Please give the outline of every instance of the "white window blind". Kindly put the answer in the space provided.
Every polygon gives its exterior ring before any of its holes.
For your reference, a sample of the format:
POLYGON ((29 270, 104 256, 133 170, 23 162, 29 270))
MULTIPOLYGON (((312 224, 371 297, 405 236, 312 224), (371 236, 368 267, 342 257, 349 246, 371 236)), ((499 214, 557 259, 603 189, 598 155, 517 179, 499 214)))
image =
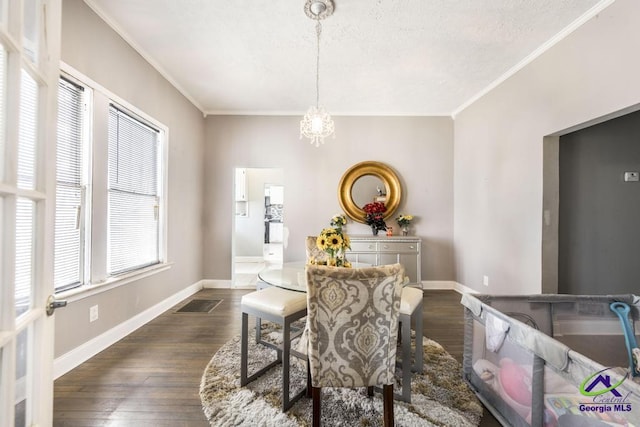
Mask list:
POLYGON ((109 111, 108 160, 108 228, 107 269, 110 276, 161 262, 160 261, 159 238, 159 182, 158 176, 159 162, 159 132, 131 115, 111 105, 109 111))
POLYGON ((54 285, 57 292, 81 285, 84 280, 84 223, 83 218, 87 207, 84 203, 84 193, 83 179, 84 161, 83 157, 84 147, 84 88, 60 78, 58 96, 57 154, 56 163, 57 176, 56 203, 54 269, 54 285))

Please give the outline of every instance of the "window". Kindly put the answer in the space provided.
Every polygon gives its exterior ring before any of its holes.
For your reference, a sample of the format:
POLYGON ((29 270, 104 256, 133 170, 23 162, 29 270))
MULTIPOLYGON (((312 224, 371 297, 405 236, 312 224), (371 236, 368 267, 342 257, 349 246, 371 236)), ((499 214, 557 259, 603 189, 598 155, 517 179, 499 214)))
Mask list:
POLYGON ((159 263, 159 214, 158 169, 158 152, 159 132, 131 115, 111 105, 109 110, 108 189, 108 273, 111 275, 154 264, 159 263))
POLYGON ((86 186, 85 173, 87 162, 84 154, 86 146, 85 89, 65 79, 60 79, 58 96, 57 155, 56 163, 57 169, 54 271, 54 285, 57 292, 75 287, 85 283, 85 218, 88 213, 88 206, 85 195, 86 186))
POLYGON ((111 283, 135 274, 139 270, 163 263, 165 259, 164 236, 164 204, 162 194, 165 176, 163 162, 166 128, 98 85, 84 82, 85 78, 74 72, 60 78, 58 96, 58 133, 57 148, 54 277, 56 293, 92 284, 111 283))

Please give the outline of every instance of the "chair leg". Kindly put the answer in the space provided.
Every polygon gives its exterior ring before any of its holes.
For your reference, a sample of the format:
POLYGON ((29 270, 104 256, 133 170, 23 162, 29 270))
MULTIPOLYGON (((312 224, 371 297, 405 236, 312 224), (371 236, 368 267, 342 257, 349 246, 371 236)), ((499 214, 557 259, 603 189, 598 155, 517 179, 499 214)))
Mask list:
POLYGON ((312 387, 312 423, 313 427, 320 427, 321 413, 321 389, 318 387, 312 387))
POLYGON ((240 370, 241 382, 240 380, 241 386, 245 386, 247 383, 247 374, 248 342, 248 314, 243 312, 241 320, 241 365, 240 370))
POLYGON ((405 320, 402 324, 401 329, 402 341, 402 379, 401 400, 408 403, 411 403, 411 390, 412 368, 411 341, 411 317, 407 315, 405 320))
MULTIPOLYGON (((277 359, 267 364, 250 375, 249 374, 248 358, 249 348, 249 313, 242 311, 242 322, 240 340, 240 386, 243 387, 278 364, 282 362, 282 348, 279 347, 276 349, 277 359)), ((258 339, 259 334, 256 334, 257 343, 265 344, 265 342, 258 339)), ((261 318, 256 316, 256 326, 260 324, 261 318)))
POLYGON ((312 396, 312 389, 311 374, 309 360, 307 356, 307 377, 306 398, 311 398, 312 396))
MULTIPOLYGON (((283 387, 282 410, 284 412, 288 411, 299 399, 309 393, 308 386, 295 390, 293 395, 291 395, 290 390, 291 381, 290 380, 290 368, 291 364, 290 360, 291 354, 291 324, 293 320, 287 317, 283 322, 283 333, 282 356, 282 381, 283 387)), ((307 378, 310 385, 310 371, 308 370, 307 378)))
POLYGON ((384 427, 394 427, 394 403, 393 384, 385 385, 383 387, 383 402, 384 414, 383 423, 384 427))
POLYGON ((282 409, 285 413, 294 402, 290 402, 290 349, 291 345, 290 338, 290 325, 289 321, 285 319, 283 323, 283 332, 282 339, 283 337, 282 354, 282 378, 283 390, 282 409))
POLYGON ((255 331, 255 341, 256 343, 260 343, 261 339, 261 318, 257 316, 256 316, 255 320, 256 324, 255 331))
POLYGON ((423 304, 424 303, 420 302, 415 311, 415 330, 416 336, 415 347, 414 372, 423 373, 423 356, 424 352, 423 347, 423 304))

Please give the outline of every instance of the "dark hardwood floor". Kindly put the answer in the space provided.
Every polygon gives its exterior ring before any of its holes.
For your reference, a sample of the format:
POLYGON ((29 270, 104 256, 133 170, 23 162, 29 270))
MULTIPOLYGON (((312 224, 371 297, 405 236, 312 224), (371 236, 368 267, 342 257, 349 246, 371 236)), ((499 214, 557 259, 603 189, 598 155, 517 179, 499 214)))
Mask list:
MULTIPOLYGON (((54 386, 54 426, 153 426, 192 427, 209 425, 202 412, 199 395, 199 382, 204 369, 214 353, 229 339, 240 332, 240 297, 251 290, 203 289, 55 381, 54 386), (175 312, 192 299, 222 299, 221 303, 210 314, 175 312)), ((463 309, 459 302, 461 296, 453 291, 425 291, 424 308, 424 330, 426 336, 442 344, 449 353, 461 362, 463 349, 463 309)), ((498 422, 486 410, 481 423, 482 427, 499 426, 498 422)))

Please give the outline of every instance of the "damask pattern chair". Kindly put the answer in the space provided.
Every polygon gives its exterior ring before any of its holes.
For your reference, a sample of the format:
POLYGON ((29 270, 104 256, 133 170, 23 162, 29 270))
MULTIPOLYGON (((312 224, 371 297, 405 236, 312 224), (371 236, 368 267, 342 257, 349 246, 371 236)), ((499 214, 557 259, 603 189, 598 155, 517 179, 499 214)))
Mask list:
POLYGON ((351 269, 311 265, 306 266, 307 284, 307 324, 309 339, 307 350, 313 403, 313 426, 319 426, 321 414, 321 387, 367 387, 370 395, 374 386, 383 386, 384 426, 393 426, 393 389, 401 292, 404 279, 404 269, 400 263, 386 266, 351 269))
POLYGON ((317 239, 317 236, 307 236, 305 241, 306 257, 307 263, 311 260, 320 261, 327 261, 329 257, 326 252, 318 248, 316 243, 317 239))

